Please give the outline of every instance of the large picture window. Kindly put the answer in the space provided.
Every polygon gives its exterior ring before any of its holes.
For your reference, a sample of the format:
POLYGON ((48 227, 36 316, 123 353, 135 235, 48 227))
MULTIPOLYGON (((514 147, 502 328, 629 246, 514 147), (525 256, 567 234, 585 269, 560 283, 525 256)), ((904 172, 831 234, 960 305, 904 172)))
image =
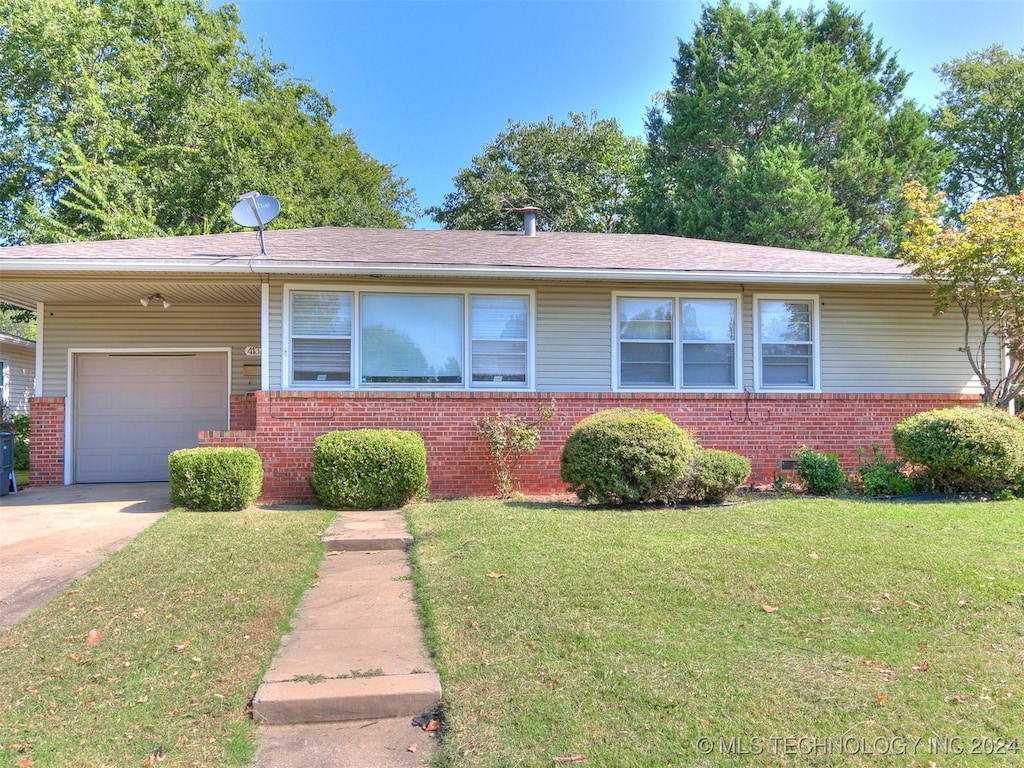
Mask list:
POLYGON ((765 389, 813 389, 817 388, 815 359, 816 345, 816 302, 812 299, 788 299, 760 298, 755 301, 755 310, 758 338, 757 350, 758 357, 759 387, 765 389))
POLYGON ((697 389, 734 389, 738 387, 738 303, 735 298, 641 297, 619 296, 617 302, 618 386, 622 388, 697 389))
POLYGON ((531 302, 528 294, 403 293, 397 292, 290 290, 289 294, 290 384, 300 386, 320 381, 324 386, 450 388, 471 387, 520 388, 530 387, 531 302))
POLYGON ((463 380, 463 296, 394 294, 363 294, 361 298, 360 340, 361 350, 361 382, 372 384, 461 384, 463 380))

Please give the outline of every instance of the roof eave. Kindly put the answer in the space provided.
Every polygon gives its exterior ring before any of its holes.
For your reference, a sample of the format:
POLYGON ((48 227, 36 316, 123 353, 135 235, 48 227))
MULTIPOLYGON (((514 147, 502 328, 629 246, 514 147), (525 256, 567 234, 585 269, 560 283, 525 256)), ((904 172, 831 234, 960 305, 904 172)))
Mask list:
POLYGON ((653 270, 610 268, 523 267, 515 266, 471 265, 402 264, 315 262, 240 263, 178 262, 154 261, 126 263, 101 261, 78 264, 65 261, 30 260, 6 262, 2 269, 9 274, 24 272, 48 273, 73 272, 80 274, 201 273, 227 275, 330 275, 347 276, 368 274, 397 277, 449 277, 587 280, 633 282, 667 281, 776 284, 780 283, 872 285, 886 285, 923 282, 909 273, 852 273, 691 270, 653 270))

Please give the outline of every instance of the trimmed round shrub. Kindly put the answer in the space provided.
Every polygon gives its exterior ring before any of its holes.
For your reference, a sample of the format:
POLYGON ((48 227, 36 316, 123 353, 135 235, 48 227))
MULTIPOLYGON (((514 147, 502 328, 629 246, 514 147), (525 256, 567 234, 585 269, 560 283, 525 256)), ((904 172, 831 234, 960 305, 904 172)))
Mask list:
POLYGON ((314 444, 312 490, 323 505, 333 509, 384 509, 400 507, 426 492, 427 478, 425 446, 420 435, 412 431, 364 429, 332 432, 319 436, 314 444))
POLYGON ((817 495, 834 495, 843 489, 846 481, 844 473, 838 457, 835 453, 818 453, 804 446, 795 451, 793 455, 795 459, 795 471, 809 493, 817 495))
POLYGON ((687 432, 678 427, 665 415, 642 409, 617 408, 598 412, 577 423, 570 432, 560 457, 561 478, 581 501, 613 505, 656 503, 671 503, 678 500, 680 491, 688 481, 697 447, 687 432))
POLYGON ((260 456, 256 450, 249 448, 225 447, 203 447, 177 450, 168 455, 170 498, 172 504, 195 510, 224 511, 245 509, 259 499, 263 478, 263 470, 260 456))
POLYGON ((694 462, 694 473, 684 495, 686 501, 698 503, 720 503, 736 491, 750 473, 751 467, 750 461, 744 456, 728 451, 713 449, 701 449, 696 454, 694 462))
POLYGON ((893 444, 898 454, 909 462, 927 468, 927 477, 938 489, 949 492, 994 492, 1024 490, 1024 422, 992 406, 941 409, 914 414, 898 422, 892 429, 893 444))

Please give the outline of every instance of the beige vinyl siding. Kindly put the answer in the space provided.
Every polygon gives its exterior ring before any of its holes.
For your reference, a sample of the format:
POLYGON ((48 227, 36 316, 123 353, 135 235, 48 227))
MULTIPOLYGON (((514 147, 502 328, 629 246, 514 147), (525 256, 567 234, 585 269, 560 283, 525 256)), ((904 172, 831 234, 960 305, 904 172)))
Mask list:
POLYGON ((926 287, 881 288, 877 286, 824 288, 813 285, 751 285, 664 283, 638 284, 514 283, 408 280, 391 281, 277 278, 270 283, 269 350, 263 351, 269 365, 271 389, 282 387, 282 305, 285 285, 320 286, 335 289, 396 286, 468 290, 535 289, 535 382, 538 391, 610 391, 612 387, 612 291, 696 296, 708 294, 741 296, 742 387, 754 389, 754 347, 753 296, 815 296, 820 301, 821 392, 922 392, 977 393, 979 388, 964 355, 959 352, 963 322, 955 312, 937 319, 933 316, 931 295, 926 287))
POLYGON ((257 358, 246 358, 244 351, 246 346, 260 345, 260 309, 258 303, 251 305, 217 305, 209 306, 175 305, 168 309, 157 306, 48 305, 44 307, 42 389, 43 396, 67 396, 68 349, 111 350, 128 349, 158 352, 162 349, 231 349, 231 394, 245 394, 259 389, 260 375, 246 376, 242 365, 255 365, 257 358))
POLYGON ((0 348, 0 359, 4 364, 6 406, 12 414, 27 414, 29 401, 34 394, 35 364, 35 347, 18 344, 3 344, 0 348))
MULTIPOLYGON (((949 312, 940 317, 934 317, 932 296, 926 291, 876 289, 870 290, 834 290, 820 292, 821 340, 821 372, 822 390, 826 392, 949 392, 971 394, 980 393, 980 388, 964 353, 958 350, 962 343, 963 321, 958 312, 949 312)), ((998 350, 993 344, 989 360, 998 367, 998 350)))
POLYGON ((283 388, 284 377, 282 363, 283 319, 282 321, 284 285, 281 281, 271 281, 269 289, 268 326, 269 349, 262 349, 263 359, 268 367, 269 377, 269 389, 274 390, 279 390, 283 388))
POLYGON ((610 391, 612 382, 611 315, 611 288, 538 288, 536 294, 536 371, 537 389, 543 391, 610 391))

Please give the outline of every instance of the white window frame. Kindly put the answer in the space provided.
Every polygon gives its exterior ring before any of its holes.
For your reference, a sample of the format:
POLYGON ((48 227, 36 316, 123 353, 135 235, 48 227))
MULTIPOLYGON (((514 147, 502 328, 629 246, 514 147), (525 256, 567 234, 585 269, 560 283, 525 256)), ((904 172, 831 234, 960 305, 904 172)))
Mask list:
POLYGON ((821 367, 820 363, 822 338, 820 312, 820 299, 818 295, 810 294, 754 294, 753 299, 753 337, 754 387, 757 392, 821 392, 821 367), (805 302, 810 304, 811 339, 810 343, 812 347, 811 366, 812 384, 805 386, 767 386, 763 384, 761 325, 761 304, 765 301, 805 302))
POLYGON ((283 287, 281 310, 281 380, 283 389, 292 390, 437 391, 535 391, 535 291, 528 289, 495 289, 475 290, 462 288, 428 287, 303 284, 288 284, 283 287), (362 355, 362 297, 368 295, 393 295, 398 294, 425 296, 458 296, 462 298, 462 383, 418 383, 412 384, 378 383, 363 383, 361 367, 362 355), (300 292, 327 293, 346 293, 352 295, 352 334, 350 348, 350 383, 293 381, 291 312, 292 294, 300 292), (472 298, 488 296, 526 298, 526 382, 472 382, 472 298))
POLYGON ((735 293, 701 293, 650 291, 612 291, 612 341, 613 391, 690 392, 736 392, 742 390, 743 363, 742 317, 743 307, 741 294, 735 293), (649 386, 623 385, 621 381, 620 331, 619 320, 619 300, 624 299, 647 299, 673 302, 672 345, 672 386, 649 386), (733 382, 729 385, 711 387, 707 386, 684 386, 682 356, 684 345, 682 329, 682 305, 688 300, 718 300, 732 302, 734 309, 734 359, 733 382))

